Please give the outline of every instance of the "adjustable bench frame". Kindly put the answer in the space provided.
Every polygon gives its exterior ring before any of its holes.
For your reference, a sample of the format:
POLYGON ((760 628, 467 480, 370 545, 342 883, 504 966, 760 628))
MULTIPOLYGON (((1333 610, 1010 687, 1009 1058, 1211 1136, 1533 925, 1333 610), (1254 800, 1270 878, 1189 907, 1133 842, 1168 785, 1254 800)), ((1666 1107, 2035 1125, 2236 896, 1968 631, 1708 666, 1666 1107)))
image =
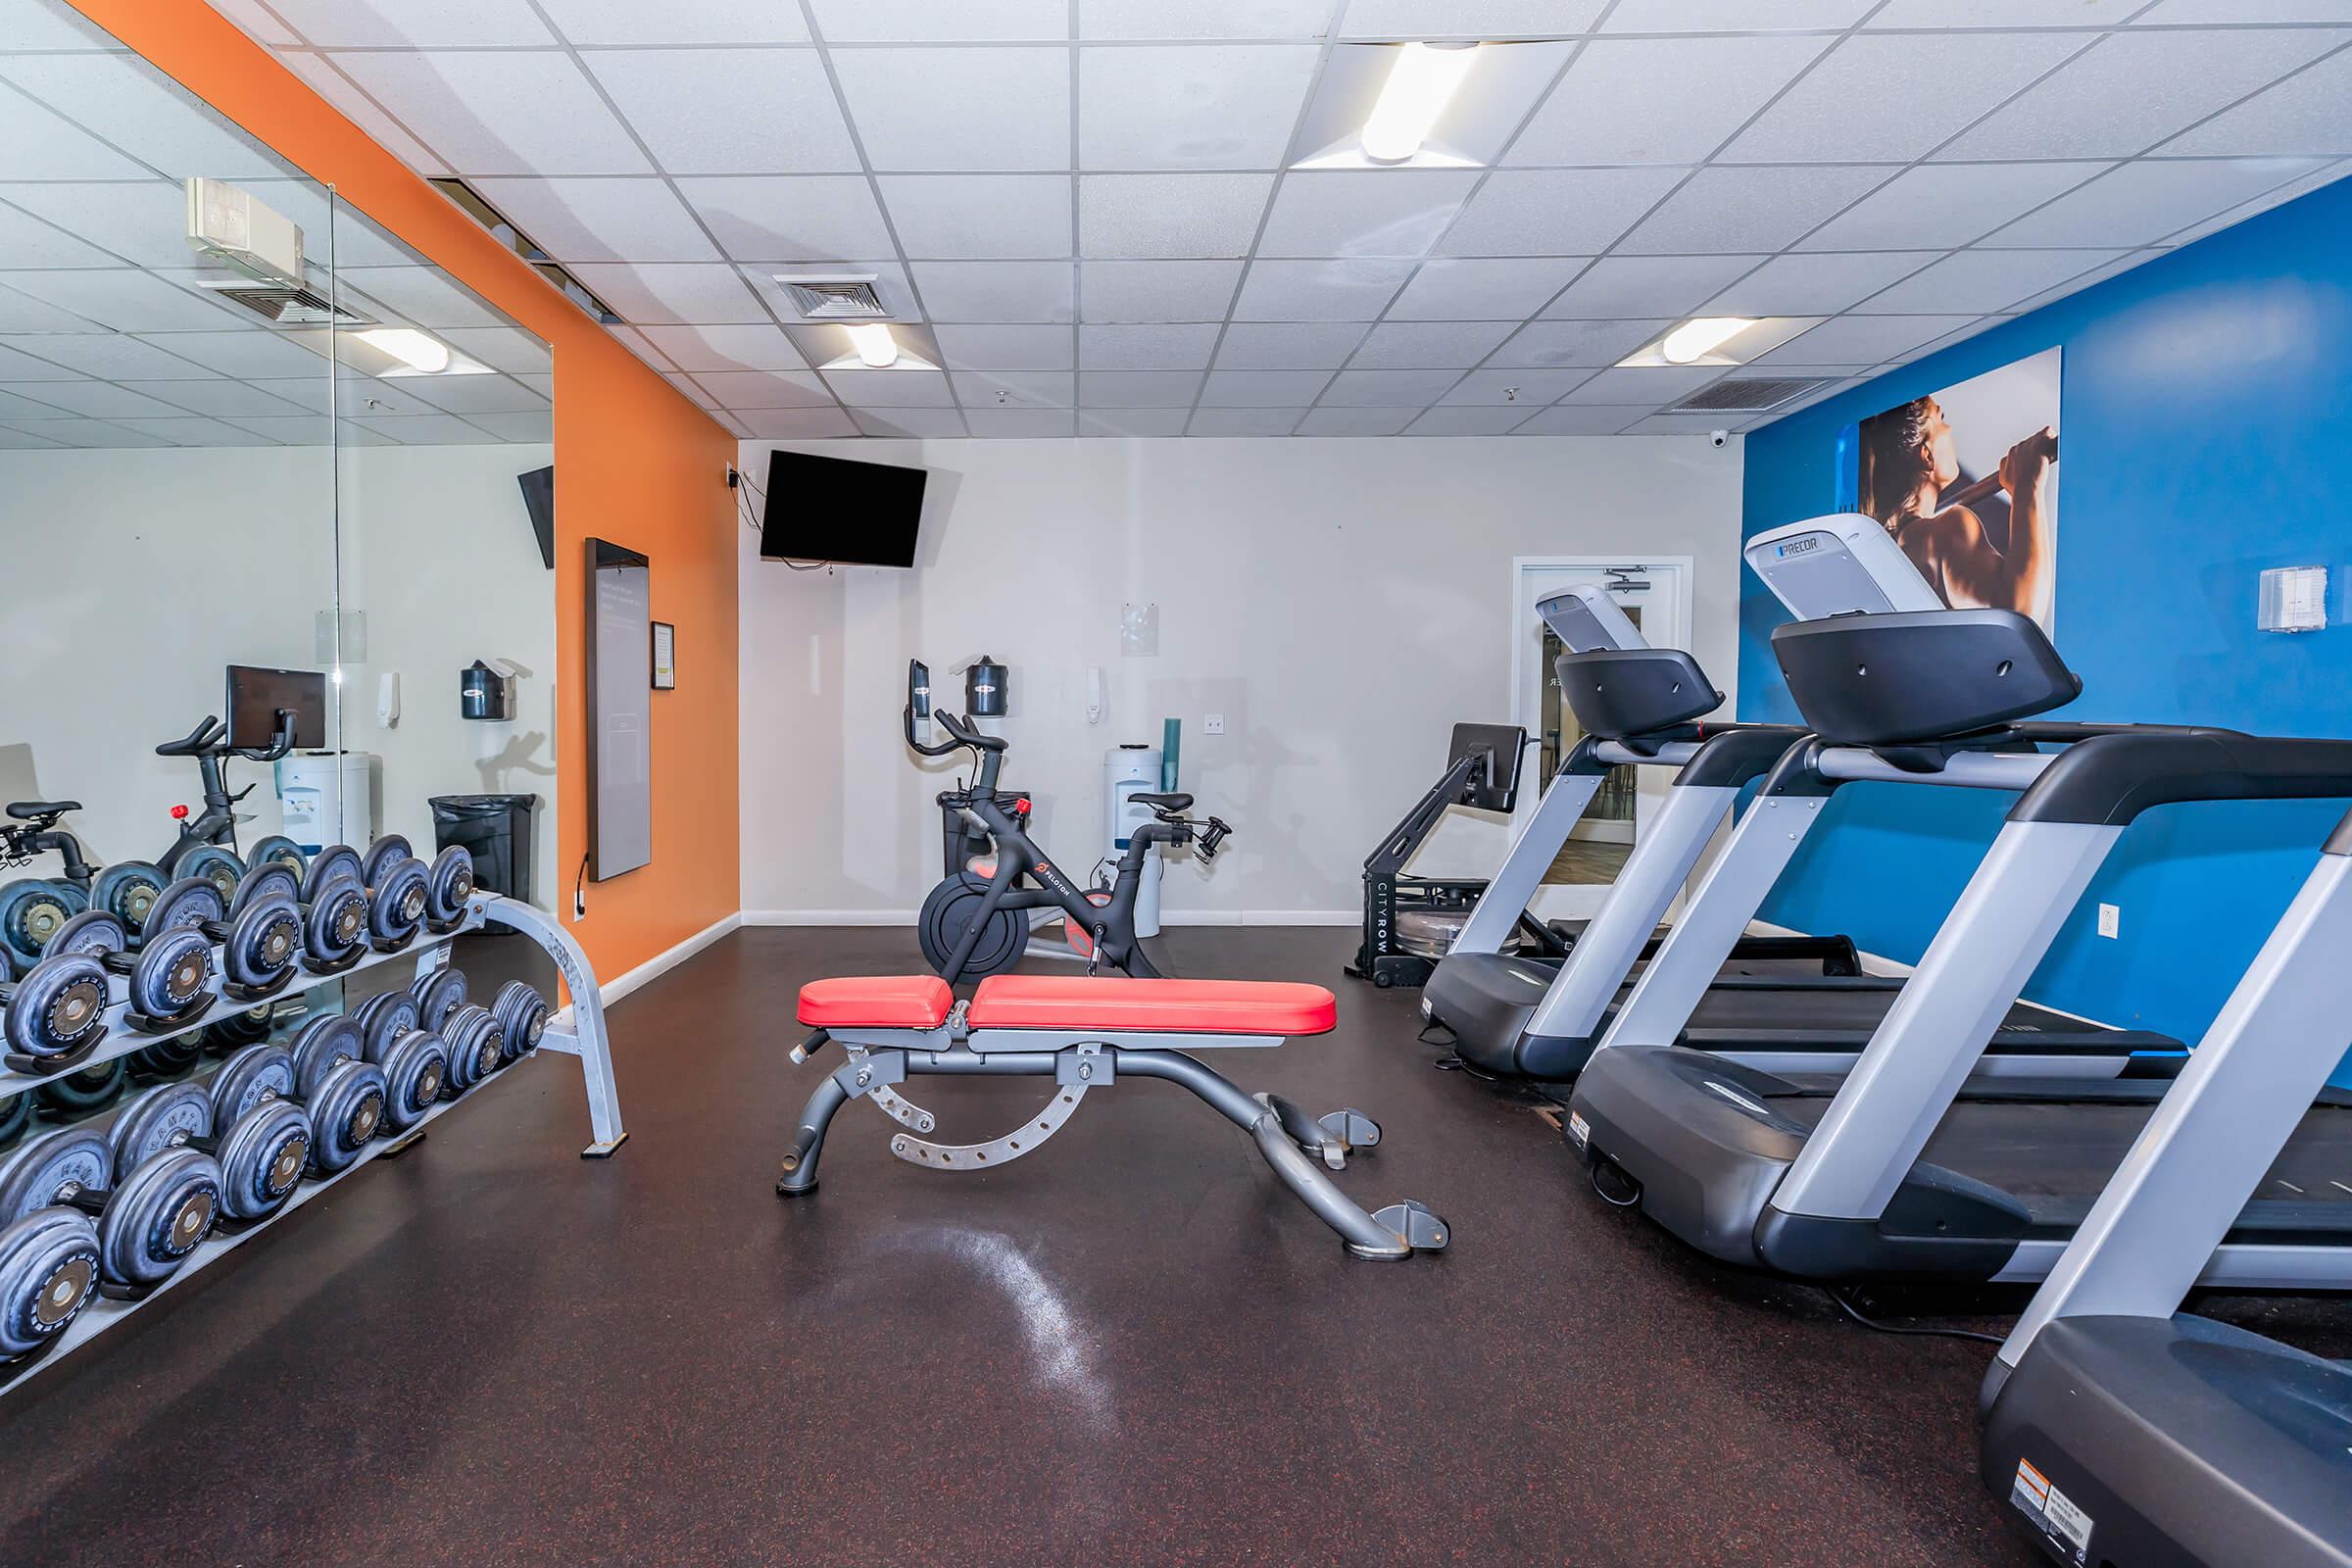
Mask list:
POLYGON ((1446 1248, 1449 1227, 1426 1206, 1409 1199, 1370 1214, 1350 1200, 1325 1172, 1344 1168, 1348 1154, 1379 1143, 1380 1127, 1361 1111, 1344 1108, 1315 1120, 1282 1096, 1250 1095, 1186 1052, 1192 1049, 1280 1046, 1286 1036, 1037 1028, 970 1028, 965 1002, 957 1002, 943 1023, 931 1028, 817 1028, 790 1055, 799 1064, 830 1041, 840 1044, 848 1058, 819 1084, 804 1108, 777 1191, 786 1198, 813 1193, 826 1127, 851 1097, 863 1095, 906 1129, 891 1139, 891 1153, 912 1164, 944 1171, 985 1170, 1031 1152, 1062 1128, 1090 1089, 1110 1087, 1123 1077, 1159 1078, 1184 1086, 1250 1136, 1278 1178, 1361 1258, 1397 1259, 1446 1248), (933 1114, 901 1096, 896 1087, 917 1074, 1040 1076, 1054 1079, 1055 1092, 1042 1110, 1003 1137, 983 1144, 944 1145, 923 1138, 936 1127, 933 1114))

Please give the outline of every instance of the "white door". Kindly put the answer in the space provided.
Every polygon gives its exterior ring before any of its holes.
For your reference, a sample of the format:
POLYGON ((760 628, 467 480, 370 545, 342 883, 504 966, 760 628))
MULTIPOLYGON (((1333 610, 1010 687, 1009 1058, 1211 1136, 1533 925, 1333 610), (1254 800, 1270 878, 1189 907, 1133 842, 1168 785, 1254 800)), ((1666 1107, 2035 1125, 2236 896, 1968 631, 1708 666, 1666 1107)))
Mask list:
MULTIPOLYGON (((1517 559, 1512 566, 1512 718, 1540 744, 1530 748, 1517 801, 1515 822, 1530 814, 1564 755, 1583 735, 1561 701, 1552 662, 1563 650, 1536 612, 1539 601, 1587 583, 1604 585, 1652 647, 1687 647, 1690 628, 1691 563, 1689 557, 1648 559, 1555 557, 1517 559)), ((1559 853, 1531 906, 1542 918, 1589 918, 1659 803, 1671 775, 1665 769, 1618 767, 1604 783, 1559 853)))

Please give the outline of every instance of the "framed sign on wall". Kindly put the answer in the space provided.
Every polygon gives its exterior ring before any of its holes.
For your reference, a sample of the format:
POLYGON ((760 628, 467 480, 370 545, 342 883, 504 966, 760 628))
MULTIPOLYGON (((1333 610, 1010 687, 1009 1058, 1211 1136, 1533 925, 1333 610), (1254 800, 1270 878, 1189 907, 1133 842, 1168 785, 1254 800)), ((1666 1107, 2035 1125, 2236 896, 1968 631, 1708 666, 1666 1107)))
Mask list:
POLYGON ((674 690, 676 685, 674 662, 675 626, 671 623, 653 621, 651 625, 652 646, 651 668, 652 673, 651 684, 654 690, 674 690))

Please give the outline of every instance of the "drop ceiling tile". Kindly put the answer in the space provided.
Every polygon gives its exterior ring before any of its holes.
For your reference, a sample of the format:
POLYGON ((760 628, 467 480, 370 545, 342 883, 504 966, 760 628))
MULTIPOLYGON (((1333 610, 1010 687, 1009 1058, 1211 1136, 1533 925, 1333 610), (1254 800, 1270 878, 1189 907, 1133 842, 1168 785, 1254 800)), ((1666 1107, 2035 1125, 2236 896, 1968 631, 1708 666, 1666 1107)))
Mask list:
POLYGON ((1074 268, 1067 262, 921 262, 910 265, 913 281, 921 293, 924 311, 932 319, 964 322, 1068 322, 1074 319, 1074 268))
POLYGON ((176 179, 196 173, 230 179, 286 174, 291 168, 207 106, 182 92, 142 60, 122 51, 102 53, 0 55, 0 77, 94 133, 119 150, 176 179))
POLYGON ((1832 39, 1818 35, 1597 39, 1585 47, 1501 160, 1507 166, 1702 163, 1828 47, 1832 39))
POLYGON ((853 277, 869 279, 883 307, 893 321, 918 321, 924 318, 906 270, 895 261, 855 260, 805 264, 767 264, 738 268, 743 279, 779 318, 792 325, 808 320, 779 278, 828 278, 853 277))
POLYGON ((2254 197, 2318 167, 2313 159, 2177 161, 2145 160, 2125 164, 1996 231, 1984 242, 1987 247, 2131 247, 2153 242, 2190 223, 2254 197))
POLYGON ((1258 322, 1237 321, 1227 327, 1214 363, 1217 369, 1336 369, 1346 362, 1367 331, 1366 322, 1258 322))
POLYGON ((710 412, 720 412, 720 406, 716 399, 685 373, 665 371, 661 373, 665 381, 699 407, 710 412))
MULTIPOLYGON (((711 370, 695 374, 692 379, 721 407, 731 410, 792 408, 823 405, 833 401, 836 393, 812 371, 711 370)), ((944 376, 933 376, 944 396, 944 376)), ((888 371, 881 374, 918 373, 888 371)))
POLYGON ((876 438, 948 439, 963 437, 968 433, 960 413, 953 408, 911 408, 894 405, 880 408, 853 408, 848 413, 861 434, 876 438))
POLYGON ((2109 165, 2097 161, 1914 166, 1875 190, 1799 242, 1799 250, 1952 249, 1964 246, 2026 212, 2103 172, 2109 165))
POLYGON ((1621 0, 1600 30, 1615 33, 1801 30, 1838 30, 1849 26, 1871 11, 1875 0, 1621 0))
POLYGON ((18 353, 52 362, 69 372, 111 380, 133 378, 165 379, 211 378, 213 371, 141 340, 115 332, 94 332, 47 333, 0 336, 0 345, 18 353))
POLYGON ((2352 53, 2342 53, 2321 62, 2165 144, 2159 151, 2166 155, 2216 154, 2242 156, 2289 154, 2340 154, 2352 152, 2352 116, 2344 115, 2343 105, 2352 98, 2352 53))
POLYGON ((1367 260, 1277 260, 1252 263, 1233 311, 1235 320, 1292 321, 1371 320, 1380 316, 1413 269, 1410 262, 1367 260))
POLYGON ((970 435, 986 438, 1066 438, 1075 436, 1076 416, 1071 410, 1060 408, 1011 408, 991 406, 966 408, 962 414, 970 435))
POLYGON ((1068 370, 1054 371, 957 371, 949 376, 958 402, 970 410, 997 410, 1008 408, 1068 409, 1076 402, 1075 375, 1068 370))
POLYGON ((1986 250, 1955 253, 1855 308, 1865 314, 1985 314, 2009 309, 2019 302, 2116 259, 2115 253, 2081 250, 1986 250))
POLYGON ((1296 428, 1295 434, 1302 436, 1389 436, 1400 434, 1405 427, 1425 412, 1423 407, 1327 406, 1309 410, 1296 428))
POLYGON ((2352 4, 2344 0, 2162 0, 2134 20, 2134 25, 2221 24, 2327 24, 2352 21, 2352 4))
POLYGON ((650 172, 652 165, 579 67, 563 53, 527 51, 440 51, 425 53, 344 53, 330 60, 456 172, 467 177, 502 174, 551 176, 650 172))
POLYGON ((15 427, 0 426, 0 450, 20 451, 36 450, 64 450, 70 443, 15 427))
POLYGON ((644 323, 757 323, 770 320, 741 276, 730 267, 714 264, 585 264, 569 269, 578 279, 609 306, 629 320, 644 323))
POLYGON ((184 412, 170 404, 103 381, 79 380, 0 384, 0 392, 49 405, 72 414, 95 417, 171 416, 184 412))
POLYGON ((877 182, 904 255, 918 260, 1036 259, 1068 257, 1072 243, 1072 181, 1066 174, 882 175, 877 182))
POLYGON ((84 333, 98 329, 98 323, 53 305, 0 285, 0 333, 84 333))
POLYGON ((1604 7, 1600 0, 1349 0, 1340 30, 1341 37, 1413 39, 1463 37, 1492 38, 1571 36, 1588 31, 1604 7))
POLYGON ((1078 35, 1083 40, 1181 40, 1214 38, 1316 39, 1324 34, 1333 11, 1329 0, 1189 0, 1175 7, 1158 0, 1077 0, 1078 35))
POLYGON ((1088 370, 1205 369, 1215 349, 1220 327, 1215 323, 1113 324, 1086 323, 1078 328, 1079 365, 1088 370))
POLYGON ((1579 275, 1543 313, 1546 318, 1611 319, 1629 318, 1684 317, 1694 314, 1704 301, 1764 260, 1761 256, 1738 254, 1643 257, 1603 257, 1579 275))
POLYGON ((1268 43, 1184 47, 1090 47, 1079 49, 1079 162, 1082 169, 1123 171, 1271 169, 1282 163, 1320 56, 1314 45, 1268 43))
POLYGON ((1496 351, 1491 364, 1496 368, 1533 367, 1596 368, 1614 365, 1673 323, 1668 319, 1635 319, 1631 320, 1542 320, 1525 325, 1496 351))
POLYGON ((0 146, 7 149, 6 174, 13 180, 93 180, 148 178, 158 172, 138 163, 46 108, 11 91, 0 90, 0 146))
POLYGON ((643 329, 645 337, 681 370, 690 373, 726 370, 802 370, 808 365, 781 329, 773 325, 650 325, 643 329))
POLYGON ((294 416, 311 409, 311 403, 278 396, 275 389, 297 384, 318 401, 323 411, 324 381, 298 383, 276 382, 256 383, 212 377, 199 380, 129 380, 119 383, 125 388, 197 415, 218 417, 244 416, 294 416))
POLYGON ((1081 177, 1079 190, 1081 254, 1090 258, 1222 258, 1248 255, 1275 179, 1271 174, 1217 172, 1088 174, 1081 177))
POLYGON ((808 43, 810 35, 798 8, 771 0, 665 0, 654 5, 642 0, 538 0, 541 8, 560 33, 571 43, 590 46, 651 46, 704 44, 741 47, 759 44, 808 43))
POLYGON ((2213 215, 2168 236, 2163 243, 2167 246, 2183 245, 2333 182, 2352 172, 2352 163, 2330 163, 2262 193, 2249 201, 2213 215))
MULTIPOLYGON (((345 294, 358 294, 424 328, 506 325, 506 319, 435 267, 406 266, 381 268, 364 267, 339 269, 336 280, 345 294)), ((584 278, 589 270, 607 275, 630 272, 629 268, 608 266, 576 270, 584 278)), ((708 272, 728 270, 722 268, 649 268, 648 272, 687 271, 708 272)), ((607 303, 620 309, 620 302, 606 295, 607 303)))
POLYGON ((1346 369, 1335 375, 1318 400, 1323 407, 1426 407, 1436 402, 1460 378, 1459 369, 1346 369))
POLYGON ((1508 170, 1494 172, 1466 207, 1438 248, 1446 254, 1478 256, 1587 255, 1602 253, 1675 186, 1686 172, 1678 169, 1640 168, 1549 171, 1508 170))
POLYGON ((609 324, 606 329, 610 335, 642 361, 659 370, 667 371, 676 368, 635 328, 624 324, 609 324))
POLYGON ((1125 408, 1191 408, 1204 379, 1200 372, 1156 370, 1085 370, 1079 375, 1079 403, 1085 409, 1125 408))
POLYGON ((817 54, 807 50, 687 50, 597 51, 584 57, 591 71, 664 172, 679 175, 851 172, 859 170, 858 154, 817 54))
POLYGON ((1657 407, 1688 395, 1728 373, 1724 367, 1680 367, 1610 368, 1601 370, 1559 400, 1562 405, 1579 406, 1593 405, 1657 407))
POLYGON ((1632 253, 1701 254, 1781 250, 1887 178, 1894 171, 1885 166, 1772 168, 1712 167, 1698 171, 1624 240, 1620 249, 1632 253))
POLYGON ((1245 264, 1237 260, 1140 260, 1089 259, 1079 268, 1079 312, 1081 320, 1093 322, 1222 321, 1230 308, 1245 264))
POLYGON ((2309 29, 2226 28, 2189 31, 2144 31, 2110 34, 1938 151, 1937 159, 2121 158, 2134 155, 2265 86, 2345 41, 2346 33, 2309 29))
POLYGON ((275 56, 285 67, 378 144, 421 175, 430 178, 446 177, 454 172, 446 162, 422 143, 325 56, 293 49, 279 49, 275 56))
POLYGON ((1289 435, 1306 411, 1302 408, 1259 409, 1203 407, 1193 414, 1184 433, 1196 437, 1277 437, 1289 435))
POLYGON ((1650 413, 1651 406, 1629 407, 1588 406, 1562 404, 1537 412, 1512 432, 1517 435, 1573 436, 1616 435, 1650 413))
POLYGON ((755 263, 808 262, 891 254, 895 248, 870 183, 862 174, 777 176, 727 176, 678 179, 677 189, 732 260, 755 263))
POLYGON ((1066 171, 1070 165, 1070 71, 1066 48, 969 47, 965 48, 841 48, 829 53, 871 168, 888 172, 1066 171))
POLYGON ((279 377, 324 383, 328 361, 297 340, 278 336, 261 328, 144 334, 147 342, 222 375, 240 377, 279 377))
POLYGON ((2048 0, 1889 0, 1864 23, 1866 30, 1918 29, 2013 28, 2053 25, 2103 27, 2118 24, 2147 5, 2149 0, 2069 0, 2063 12, 2054 12, 2048 0))
POLYGON ((960 0, 945 8, 936 0, 811 0, 810 8, 827 44, 863 43, 1062 42, 1070 35, 1070 8, 1066 0, 960 0))
POLYGON ((498 375, 469 375, 462 376, 421 376, 393 378, 393 383, 416 399, 440 410, 461 415, 545 412, 549 404, 547 398, 508 376, 498 375))
POLYGON ((1350 361, 1349 368, 1464 369, 1481 362, 1518 327, 1514 321, 1393 321, 1375 325, 1350 361))
MULTIPOLYGON (((368 220, 347 202, 332 204, 327 187, 306 177, 238 180, 238 184, 255 198, 304 229, 309 264, 316 275, 328 261, 330 235, 333 264, 339 268, 362 266, 416 266, 423 259, 368 220)), ((154 265, 183 265, 189 260, 184 234, 174 234, 181 247, 175 262, 158 262, 154 265)), ((174 186, 174 207, 184 224, 184 195, 174 186)))
POLYGON ((453 415, 380 418, 353 421, 381 434, 390 435, 404 445, 501 445, 501 438, 468 419, 453 415))
POLYGON ((1330 371, 1312 370, 1247 371, 1221 370, 1209 374, 1199 399, 1201 407, 1275 408, 1298 408, 1313 404, 1331 378, 1330 371))
POLYGON ((434 49, 553 43, 553 38, 525 0, 270 0, 271 9, 307 42, 318 47, 434 49))
POLYGON ((1067 326, 939 324, 932 329, 949 370, 1069 370, 1075 364, 1074 333, 1067 326))
MULTIPOLYGON (((823 381, 845 405, 866 408, 951 408, 955 402, 947 375, 940 371, 858 368, 824 372, 823 381)), ((750 406, 713 382, 722 378, 706 375, 698 378, 731 408, 750 406)))
POLYGON ((2015 318, 2008 314, 1995 314, 1969 321, 1957 328, 1892 358, 1897 361, 1911 361, 1921 359, 1978 335, 2015 318))
POLYGON ((1522 320, 1540 310, 1587 265, 1585 258, 1434 259, 1424 264, 1388 307, 1387 320, 1522 320))
POLYGON ((0 256, 12 265, 31 269, 120 266, 125 260, 154 265, 185 265, 190 255, 184 233, 184 197, 179 188, 161 179, 121 183, 79 182, 0 184, 0 256))
POLYGON ((1973 318, 1956 315, 1850 317, 1834 318, 1750 362, 1751 367, 1823 366, 1883 363, 1900 357, 1923 344, 1969 324, 1973 318))
POLYGON ((2098 35, 2084 32, 2040 31, 2006 33, 1866 34, 1847 37, 1730 144, 1725 156, 1743 162, 1909 161, 1923 156, 2098 35))
POLYGON ((28 435, 43 437, 57 445, 89 449, 165 448, 171 444, 163 439, 108 422, 83 417, 69 417, 60 419, 19 421, 13 427, 28 435))
POLYGON ((156 437, 177 447, 223 447, 275 445, 271 439, 235 425, 204 417, 169 416, 149 418, 120 418, 115 423, 156 437))
POLYGON ((487 178, 473 183, 479 193, 543 250, 561 262, 688 262, 719 259, 719 252, 665 182, 651 178, 571 177, 553 179, 487 178))
POLYGON ((0 285, 116 331, 199 330, 227 324, 226 308, 192 291, 174 286, 159 274, 123 270, 75 270, 51 271, 0 271, 0 285))
MULTIPOLYGON (((119 49, 122 46, 101 28, 80 16, 66 0, 7 0, 0 4, 0 36, 8 37, 11 50, 84 49, 119 49)), ((236 0, 223 0, 219 7, 225 15, 236 9, 236 0)))
MULTIPOLYGON (((329 421, 320 415, 238 416, 229 421, 278 444, 301 447, 324 447, 330 443, 329 421)), ((340 428, 342 433, 359 432, 372 438, 368 444, 374 444, 382 438, 345 420, 340 428)))
POLYGON ((1191 412, 1183 407, 1136 407, 1119 409, 1095 409, 1080 412, 1077 430, 1081 437, 1171 437, 1184 435, 1191 412))
POLYGON ((363 375, 347 368, 336 388, 338 408, 353 417, 368 418, 435 415, 447 412, 413 394, 412 387, 416 378, 389 380, 363 375))
POLYGON ((1847 252, 1782 256, 1766 263, 1708 301, 1699 315, 1751 317, 1829 315, 1847 309, 1915 272, 1936 258, 1932 252, 1847 252))
POLYGON ((781 440, 810 440, 854 437, 860 433, 845 412, 835 406, 821 409, 778 410, 746 410, 735 416, 749 439, 781 440))
POLYGON ((446 329, 438 334, 455 348, 494 369, 514 373, 543 373, 551 369, 553 361, 549 346, 534 335, 517 327, 446 329))
POLYGON ((1523 418, 1528 411, 1548 405, 1596 373, 1590 369, 1547 369, 1513 368, 1475 369, 1466 374, 1439 401, 1442 407, 1499 405, 1518 408, 1523 418))
POLYGON ((1402 433, 1411 436, 1469 436, 1506 433, 1537 412, 1525 406, 1466 405, 1431 408, 1406 427, 1402 433))
POLYGON ((554 423, 552 411, 542 412, 487 412, 469 416, 471 421, 503 441, 514 444, 547 445, 554 441, 554 423))
POLYGON ((2017 315, 2026 314, 2166 254, 2162 249, 2151 248, 2128 252, 2103 266, 2067 279, 2051 289, 2017 302, 2009 309, 2017 315))
POLYGON ((1260 257, 1417 257, 1423 255, 1450 223, 1483 174, 1476 171, 1369 171, 1289 172, 1277 190, 1255 252, 1260 257))

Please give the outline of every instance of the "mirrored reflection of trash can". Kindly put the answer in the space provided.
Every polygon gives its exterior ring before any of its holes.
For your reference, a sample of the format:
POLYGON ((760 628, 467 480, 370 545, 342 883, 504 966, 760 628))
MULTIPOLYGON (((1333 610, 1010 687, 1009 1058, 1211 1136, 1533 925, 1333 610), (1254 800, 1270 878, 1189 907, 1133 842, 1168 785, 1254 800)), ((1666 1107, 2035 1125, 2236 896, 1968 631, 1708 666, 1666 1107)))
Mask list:
POLYGON ((531 902, 532 825, 538 798, 530 794, 480 794, 429 797, 435 828, 437 850, 461 845, 471 854, 477 887, 526 903, 531 902))

